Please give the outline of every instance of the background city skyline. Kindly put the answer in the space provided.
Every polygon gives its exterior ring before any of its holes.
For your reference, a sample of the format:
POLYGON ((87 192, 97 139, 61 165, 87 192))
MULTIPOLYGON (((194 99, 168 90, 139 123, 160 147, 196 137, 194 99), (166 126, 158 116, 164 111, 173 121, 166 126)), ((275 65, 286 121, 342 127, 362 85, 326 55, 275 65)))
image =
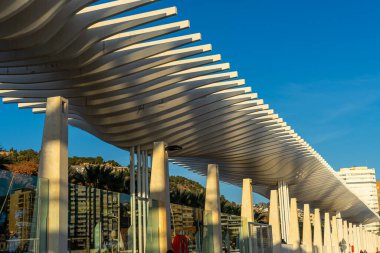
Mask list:
MULTIPOLYGON (((342 167, 365 166, 376 168, 379 179, 380 173, 379 147, 377 143, 379 139, 380 93, 380 35, 377 30, 380 23, 380 17, 377 12, 380 6, 379 2, 369 1, 365 4, 355 1, 329 1, 307 2, 294 0, 283 2, 271 0, 265 1, 206 1, 196 0, 188 1, 167 0, 144 7, 137 12, 154 8, 178 6, 178 16, 160 22, 190 19, 191 28, 175 35, 201 32, 202 36, 201 44, 212 43, 213 49, 212 54, 221 53, 223 62, 231 62, 231 70, 238 70, 240 78, 245 78, 247 84, 273 109, 336 170, 342 167)), ((8 149, 12 147, 19 149, 40 149, 43 126, 43 115, 34 115, 28 110, 19 110, 16 105, 5 105, 0 103, 0 145, 8 149)), ((107 160, 115 160, 123 165, 127 165, 129 157, 128 153, 103 142, 78 129, 69 127, 69 156, 102 156, 107 160)), ((240 188, 223 184, 220 192, 233 201, 240 202, 240 188)), ((204 184, 205 177, 193 174, 177 166, 171 166, 171 174, 185 176, 204 184)))

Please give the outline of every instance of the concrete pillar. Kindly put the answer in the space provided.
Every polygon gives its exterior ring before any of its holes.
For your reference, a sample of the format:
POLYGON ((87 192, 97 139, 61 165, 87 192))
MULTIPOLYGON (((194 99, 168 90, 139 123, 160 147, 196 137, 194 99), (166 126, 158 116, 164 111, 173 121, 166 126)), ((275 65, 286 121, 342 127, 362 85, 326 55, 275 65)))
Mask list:
POLYGON ((352 223, 348 223, 348 251, 346 252, 352 253, 351 248, 352 245, 354 245, 354 240, 353 229, 353 225, 352 223))
POLYGON ((373 252, 376 252, 376 235, 374 234, 372 234, 372 238, 371 239, 373 252))
POLYGON ((365 233, 364 229, 362 225, 361 224, 359 228, 360 234, 361 248, 363 251, 366 250, 366 242, 365 238, 366 240, 364 233, 365 233))
POLYGON ((369 232, 365 230, 366 247, 367 252, 371 252, 370 244, 369 240, 370 236, 370 233, 369 232))
POLYGON ((343 223, 343 239, 342 244, 344 247, 343 246, 343 251, 344 253, 348 253, 349 251, 349 244, 350 246, 349 240, 348 229, 348 225, 346 220, 344 220, 343 223))
POLYGON ((335 253, 335 252, 339 252, 338 232, 337 227, 337 221, 336 216, 332 216, 331 223, 332 232, 331 237, 332 247, 332 251, 335 253))
POLYGON ((297 202, 296 198, 291 198, 290 211, 290 219, 289 240, 289 244, 292 244, 294 251, 298 253, 300 248, 300 238, 299 227, 297 202))
POLYGON ((217 253, 222 252, 222 241, 221 218, 220 200, 219 177, 218 166, 215 164, 209 164, 208 167, 206 187, 205 212, 205 222, 212 232, 212 250, 211 247, 206 250, 208 252, 212 252, 217 253))
POLYGON ((158 227, 158 239, 159 243, 157 252, 165 253, 172 248, 171 241, 170 207, 169 182, 168 161, 168 157, 164 142, 154 142, 153 149, 152 162, 151 177, 150 192, 152 200, 158 201, 157 209, 158 227))
POLYGON ((325 213, 324 218, 324 246, 326 253, 332 253, 331 233, 330 217, 329 213, 325 213))
POLYGON ((362 250, 361 236, 361 232, 359 224, 356 228, 356 232, 357 244, 357 252, 360 252, 358 251, 362 250))
POLYGON ((315 209, 314 212, 314 237, 313 239, 314 253, 323 253, 323 252, 322 245, 323 247, 322 240, 321 221, 320 215, 320 211, 319 209, 315 209))
POLYGON ((367 247, 369 248, 368 252, 374 252, 373 243, 372 233, 368 232, 366 233, 368 233, 368 237, 367 237, 368 239, 367 238, 368 243, 369 246, 367 247))
POLYGON ((367 231, 366 233, 367 243, 367 251, 369 252, 373 252, 371 240, 371 233, 367 231))
POLYGON ((367 252, 371 252, 371 247, 369 239, 370 239, 370 234, 369 232, 365 230, 365 236, 366 244, 366 248, 367 252))
POLYGON ((46 111, 41 152, 40 156, 39 171, 39 176, 49 180, 49 201, 48 210, 47 233, 47 252, 52 253, 66 253, 68 250, 68 166, 68 101, 61 97, 52 97, 47 99, 46 111))
POLYGON ((312 234, 311 230, 310 213, 310 209, 309 204, 304 204, 304 209, 303 226, 303 230, 302 243, 303 247, 306 251, 306 253, 312 253, 312 234))
POLYGON ((254 248, 254 252, 258 251, 257 250, 257 243, 255 239, 257 238, 255 234, 253 242, 250 242, 249 233, 249 228, 248 223, 254 221, 253 197, 252 192, 252 180, 248 178, 245 179, 243 179, 242 190, 241 214, 242 220, 242 231, 241 246, 242 252, 249 252, 249 248, 255 247, 254 248))
POLYGON ((271 190, 270 195, 270 202, 269 219, 269 223, 272 227, 272 231, 273 249, 273 253, 281 253, 281 238, 280 221, 279 212, 278 195, 277 190, 271 190))
POLYGON ((353 239, 354 251, 355 253, 358 252, 359 247, 357 235, 357 229, 356 225, 353 225, 352 231, 353 239))
POLYGON ((345 245, 343 245, 343 222, 339 213, 336 217, 337 225, 338 244, 338 248, 339 252, 343 252, 345 245))

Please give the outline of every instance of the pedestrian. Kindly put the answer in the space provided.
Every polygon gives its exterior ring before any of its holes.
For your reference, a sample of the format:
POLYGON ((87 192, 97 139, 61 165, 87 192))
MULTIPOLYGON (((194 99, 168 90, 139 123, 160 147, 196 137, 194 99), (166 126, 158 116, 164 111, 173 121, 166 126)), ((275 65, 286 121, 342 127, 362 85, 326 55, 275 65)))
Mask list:
POLYGON ((13 253, 17 252, 19 246, 19 242, 18 237, 16 233, 12 231, 10 231, 10 236, 8 242, 7 248, 9 253, 13 253))

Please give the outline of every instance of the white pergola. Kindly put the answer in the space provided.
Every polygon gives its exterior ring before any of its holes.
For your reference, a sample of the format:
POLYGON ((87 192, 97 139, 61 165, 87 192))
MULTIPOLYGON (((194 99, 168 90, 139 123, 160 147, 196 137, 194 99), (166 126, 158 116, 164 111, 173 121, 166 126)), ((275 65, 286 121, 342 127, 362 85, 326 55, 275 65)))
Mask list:
POLYGON ((367 223, 379 221, 379 216, 348 189, 325 160, 254 93, 243 79, 238 79, 237 71, 229 71, 229 63, 219 63, 222 57, 218 54, 211 54, 211 45, 195 43, 201 40, 201 34, 195 34, 176 36, 171 34, 189 27, 189 20, 157 25, 149 24, 177 14, 175 7, 128 15, 130 10, 155 2, 155 0, 121 0, 98 4, 89 0, 26 0, 0 2, 0 95, 5 103, 17 103, 20 108, 30 108, 36 113, 45 113, 47 97, 61 96, 69 99, 69 123, 73 126, 82 129, 115 146, 127 150, 132 146, 139 145, 144 149, 151 150, 153 142, 162 140, 171 145, 181 146, 183 150, 171 151, 169 156, 173 162, 202 174, 206 173, 208 163, 219 164, 220 178, 225 182, 240 186, 243 178, 253 178, 254 190, 268 197, 270 189, 276 186, 279 181, 286 181, 289 186, 290 195, 297 198, 300 203, 308 203, 313 207, 327 211, 340 212, 343 218, 355 223, 367 223))

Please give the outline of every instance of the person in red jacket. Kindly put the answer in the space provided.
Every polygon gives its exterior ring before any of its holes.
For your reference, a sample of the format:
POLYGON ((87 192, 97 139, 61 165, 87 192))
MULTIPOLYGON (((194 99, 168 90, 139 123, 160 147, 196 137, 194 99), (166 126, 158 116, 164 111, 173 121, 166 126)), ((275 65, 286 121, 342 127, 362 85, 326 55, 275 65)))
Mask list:
POLYGON ((184 235, 176 235, 173 240, 173 249, 174 253, 188 253, 188 238, 184 235))

